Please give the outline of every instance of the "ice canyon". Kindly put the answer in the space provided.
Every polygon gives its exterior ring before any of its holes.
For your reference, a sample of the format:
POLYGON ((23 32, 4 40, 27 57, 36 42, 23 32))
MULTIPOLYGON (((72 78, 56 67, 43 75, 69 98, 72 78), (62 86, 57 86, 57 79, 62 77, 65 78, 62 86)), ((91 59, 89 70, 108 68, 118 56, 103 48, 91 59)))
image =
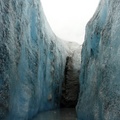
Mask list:
POLYGON ((78 120, 120 120, 120 59, 120 45, 119 41, 120 37, 120 0, 101 0, 97 9, 94 15, 88 23, 86 27, 86 31, 85 40, 82 46, 82 53, 81 50, 81 46, 74 43, 66 42, 57 37, 51 29, 44 14, 40 0, 0 0, 0 120, 27 120, 31 119, 35 116, 41 112, 59 108, 61 104, 66 107, 75 106, 77 102, 76 108, 78 120))
POLYGON ((59 39, 52 31, 47 21, 42 8, 41 4, 39 0, 1 0, 0 3, 0 119, 17 120, 25 120, 32 119, 36 115, 42 111, 44 111, 59 108, 60 106, 60 102, 62 91, 62 83, 64 80, 64 75, 66 63, 66 58, 71 55, 74 49, 69 50, 69 45, 65 42, 59 39))

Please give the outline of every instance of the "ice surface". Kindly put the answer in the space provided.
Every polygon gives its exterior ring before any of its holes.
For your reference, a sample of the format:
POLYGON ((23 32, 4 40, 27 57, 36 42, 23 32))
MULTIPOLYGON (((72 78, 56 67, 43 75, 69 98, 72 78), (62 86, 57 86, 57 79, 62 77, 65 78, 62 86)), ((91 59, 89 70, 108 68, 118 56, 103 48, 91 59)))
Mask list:
POLYGON ((0 0, 0 119, 19 120, 25 120, 30 119, 38 113, 38 112, 46 110, 54 109, 59 107, 61 91, 61 84, 64 78, 64 71, 66 60, 67 55, 67 51, 64 45, 54 34, 50 28, 44 15, 41 4, 39 0, 0 0))
POLYGON ((74 108, 66 108, 62 109, 58 109, 50 111, 44 112, 41 113, 36 116, 33 120, 76 120, 76 113, 74 108))
POLYGON ((120 120, 120 1, 118 0, 101 0, 97 10, 93 17, 89 22, 86 27, 86 32, 85 41, 83 45, 81 63, 80 85, 80 93, 78 102, 77 106, 77 110, 78 120, 120 120))
POLYGON ((70 107, 68 108, 72 107, 75 108, 76 105, 78 100, 79 90, 79 77, 80 71, 81 55, 81 47, 83 47, 79 45, 71 42, 70 42, 66 45, 68 45, 70 50, 69 51, 69 55, 66 60, 65 72, 65 76, 64 81, 62 85, 62 89, 61 102, 61 107, 70 107))

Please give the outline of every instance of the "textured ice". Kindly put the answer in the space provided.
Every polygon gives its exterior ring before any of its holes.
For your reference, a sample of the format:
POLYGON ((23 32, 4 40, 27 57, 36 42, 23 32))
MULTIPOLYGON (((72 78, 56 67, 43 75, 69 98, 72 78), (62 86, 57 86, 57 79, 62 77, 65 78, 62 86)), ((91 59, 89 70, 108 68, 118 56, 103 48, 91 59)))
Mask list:
POLYGON ((38 113, 38 112, 51 109, 58 108, 59 106, 61 91, 61 84, 64 78, 64 71, 66 60, 67 53, 63 43, 55 36, 49 26, 45 17, 39 0, 0 0, 0 119, 19 120, 25 120, 30 119, 38 113))
POLYGON ((78 100, 79 90, 79 80, 80 68, 81 58, 80 60, 81 54, 81 46, 75 43, 70 42, 68 43, 67 44, 69 48, 69 55, 66 60, 65 73, 64 81, 62 85, 62 90, 61 103, 61 107, 71 107, 75 108, 76 105, 78 100))
POLYGON ((79 100, 77 106, 77 110, 78 120, 120 120, 120 0, 101 0, 96 12, 92 18, 89 22, 86 27, 86 32, 85 41, 83 45, 81 63, 80 85, 80 91, 79 100))

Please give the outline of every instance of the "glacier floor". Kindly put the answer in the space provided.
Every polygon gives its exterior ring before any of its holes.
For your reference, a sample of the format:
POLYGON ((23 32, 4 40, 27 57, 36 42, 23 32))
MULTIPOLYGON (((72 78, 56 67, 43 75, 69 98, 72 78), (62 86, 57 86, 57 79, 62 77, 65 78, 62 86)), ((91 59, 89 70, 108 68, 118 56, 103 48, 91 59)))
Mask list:
POLYGON ((33 120, 77 120, 76 115, 75 109, 73 108, 62 108, 64 109, 60 109, 51 111, 43 112, 37 115, 33 120))

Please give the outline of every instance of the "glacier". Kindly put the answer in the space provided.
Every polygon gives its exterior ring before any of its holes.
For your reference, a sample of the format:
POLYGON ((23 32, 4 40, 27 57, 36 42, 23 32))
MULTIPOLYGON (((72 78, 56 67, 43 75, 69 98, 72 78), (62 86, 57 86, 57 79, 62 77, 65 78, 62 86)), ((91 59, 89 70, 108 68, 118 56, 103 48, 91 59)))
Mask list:
POLYGON ((31 119, 38 113, 42 111, 54 109, 59 108, 60 104, 60 99, 62 86, 62 82, 64 79, 64 72, 66 61, 68 54, 68 49, 65 45, 65 43, 58 38, 52 31, 48 23, 43 11, 40 0, 0 0, 0 119, 2 120, 6 119, 11 120, 26 120, 31 119))
MULTIPOLYGON (((80 60, 81 52, 81 47, 75 50, 77 45, 65 42, 56 36, 52 31, 48 23, 43 11, 40 0, 1 0, 0 3, 0 120, 26 120, 31 119, 39 113, 43 111, 59 108, 60 106, 60 101, 62 93, 62 84, 66 77, 68 82, 66 88, 67 86, 68 93, 74 92, 72 84, 78 85, 78 81, 69 81, 72 80, 78 80, 78 76, 80 71, 80 90, 78 102, 76 107, 77 111, 78 120, 120 120, 120 72, 119 74, 120 68, 120 46, 119 42, 120 20, 120 0, 101 0, 97 9, 94 15, 88 23, 86 29, 85 41, 82 47, 82 56, 80 60), (70 68, 67 72, 65 75, 65 67, 70 68)), ((74 97, 69 95, 65 98, 69 97, 68 101, 72 98, 76 97, 77 93, 74 97)), ((76 91, 75 89, 76 93, 78 92, 78 86, 76 91)))
POLYGON ((120 0, 100 0, 100 2, 97 9, 95 13, 91 19, 88 23, 86 27, 86 31, 85 40, 82 47, 81 63, 80 76, 80 92, 78 102, 76 107, 77 111, 78 120, 120 120, 120 0))

